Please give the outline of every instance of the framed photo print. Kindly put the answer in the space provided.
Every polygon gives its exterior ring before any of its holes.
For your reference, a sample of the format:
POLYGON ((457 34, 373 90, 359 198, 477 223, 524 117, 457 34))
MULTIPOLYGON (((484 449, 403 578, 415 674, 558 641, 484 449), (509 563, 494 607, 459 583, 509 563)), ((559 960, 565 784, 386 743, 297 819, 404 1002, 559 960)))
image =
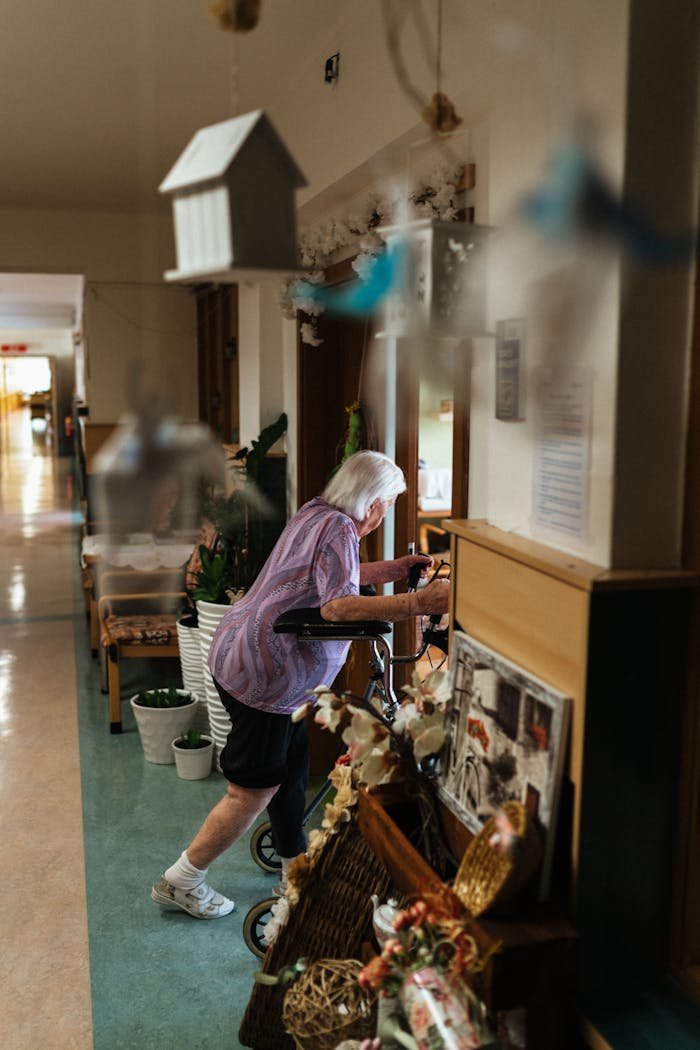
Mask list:
POLYGON ((539 892, 540 899, 546 898, 549 888, 559 801, 570 718, 570 699, 552 687, 461 631, 453 631, 450 659, 452 694, 447 716, 446 741, 440 768, 439 794, 445 804, 473 833, 478 833, 486 819, 503 803, 513 799, 522 802, 532 819, 540 826, 543 840, 543 854, 539 892))

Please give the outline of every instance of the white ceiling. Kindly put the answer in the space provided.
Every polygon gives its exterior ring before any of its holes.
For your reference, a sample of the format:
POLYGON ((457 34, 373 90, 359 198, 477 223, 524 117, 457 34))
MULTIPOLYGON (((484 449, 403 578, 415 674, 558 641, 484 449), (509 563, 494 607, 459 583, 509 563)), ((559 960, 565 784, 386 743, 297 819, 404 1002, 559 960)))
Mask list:
POLYGON ((54 5, 32 0, 4 4, 0 22, 0 52, 3 161, 0 165, 0 208, 151 211, 158 206, 157 186, 197 126, 230 116, 230 63, 235 37, 221 31, 201 0, 64 0, 54 5))
MULTIPOLYGON (((366 114, 352 127, 333 126, 328 106, 331 90, 323 82, 323 61, 341 47, 379 98, 389 90, 400 94, 391 77, 383 33, 380 0, 261 0, 260 24, 249 34, 225 33, 208 10, 213 0, 63 0, 51 5, 42 0, 8 0, 0 6, 0 132, 0 236, 2 209, 151 213, 169 211, 170 199, 158 193, 158 187, 195 132, 202 127, 253 109, 266 109, 294 155, 297 150, 310 186, 297 198, 302 205, 340 177, 338 135, 363 163, 387 138, 387 128, 375 117, 373 130, 367 127, 366 114)), ((465 41, 478 39, 463 26, 470 13, 463 0, 445 0, 452 30, 444 44, 452 68, 475 68, 476 58, 464 59, 465 41)), ((54 303, 59 285, 43 284, 39 275, 14 291, 20 298, 8 302, 11 286, 0 275, 0 321, 25 301, 40 298, 44 286, 46 304, 54 303)), ((402 135, 417 116, 406 101, 403 125, 394 132, 402 135)), ((64 289, 67 303, 73 306, 80 291, 70 279, 64 289)), ((420 0, 432 12, 436 0, 420 0)), ((477 57, 485 50, 473 45, 477 57)))
MULTIPOLYGON (((320 12, 319 0, 302 0, 303 15, 296 0, 263 0, 259 28, 243 37, 224 32, 208 11, 211 0, 63 0, 53 5, 41 0, 19 0, 2 4, 0 35, 2 161, 0 165, 0 209, 15 209, 149 213, 168 210, 171 204, 156 189, 197 128, 251 108, 265 108, 293 69, 295 50, 320 12), (235 88, 233 72, 237 55, 241 62, 238 82, 245 90, 235 88), (267 55, 263 63, 250 48, 251 43, 267 55)), ((67 315, 80 303, 83 288, 79 277, 0 275, 0 330, 22 327, 22 318, 36 327, 53 327, 57 306, 67 315)))

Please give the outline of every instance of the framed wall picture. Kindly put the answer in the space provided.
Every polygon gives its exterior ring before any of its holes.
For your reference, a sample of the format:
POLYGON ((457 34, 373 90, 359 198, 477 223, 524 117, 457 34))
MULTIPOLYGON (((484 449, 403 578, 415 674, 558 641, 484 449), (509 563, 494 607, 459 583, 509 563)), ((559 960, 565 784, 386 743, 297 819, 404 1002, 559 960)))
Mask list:
POLYGON ((452 698, 448 709, 446 732, 447 738, 440 769, 439 794, 445 804, 473 833, 478 833, 486 819, 504 802, 514 799, 523 803, 542 832, 543 854, 539 891, 540 898, 545 899, 549 890, 559 800, 569 728, 570 699, 552 687, 461 631, 453 631, 451 656, 452 698))
POLYGON ((495 413, 496 419, 506 421, 521 421, 525 419, 525 368, 524 357, 525 335, 525 320, 523 318, 498 321, 496 325, 496 358, 495 413))

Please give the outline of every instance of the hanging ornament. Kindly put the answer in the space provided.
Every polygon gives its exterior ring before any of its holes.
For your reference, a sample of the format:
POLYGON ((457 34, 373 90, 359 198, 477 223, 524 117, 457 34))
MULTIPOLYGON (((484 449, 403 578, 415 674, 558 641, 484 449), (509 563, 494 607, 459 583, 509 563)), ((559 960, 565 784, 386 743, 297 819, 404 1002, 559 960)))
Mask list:
MULTIPOLYGON (((413 18, 420 39, 429 41, 429 29, 419 5, 405 5, 388 0, 384 0, 383 9, 385 24, 385 37, 387 47, 398 83, 406 95, 421 114, 422 118, 435 133, 449 134, 462 124, 462 119, 457 115, 454 104, 442 90, 442 0, 438 0, 437 13, 437 27, 435 47, 435 62, 436 90, 428 104, 423 94, 410 79, 401 51, 400 40, 401 24, 408 14, 413 18)), ((432 41, 426 45, 429 49, 432 41)), ((433 58, 428 58, 431 65, 433 58)))
POLYGON ((433 131, 440 133, 448 133, 453 131, 462 124, 462 119, 457 115, 454 105, 444 93, 437 92, 433 95, 430 105, 423 110, 422 118, 433 131))
POLYGON ((261 0, 218 0, 210 6, 209 11, 218 21, 221 28, 227 31, 236 32, 249 32, 257 26, 259 20, 261 0))

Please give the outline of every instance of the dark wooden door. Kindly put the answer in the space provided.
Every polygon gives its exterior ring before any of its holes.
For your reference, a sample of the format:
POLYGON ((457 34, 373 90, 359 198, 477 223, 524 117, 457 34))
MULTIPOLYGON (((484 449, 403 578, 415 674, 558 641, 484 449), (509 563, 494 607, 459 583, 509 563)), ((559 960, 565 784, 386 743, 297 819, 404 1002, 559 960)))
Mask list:
POLYGON ((209 285, 196 289, 199 399, 199 419, 208 423, 224 444, 239 444, 238 337, 238 290, 236 285, 226 285, 218 287, 209 285))

